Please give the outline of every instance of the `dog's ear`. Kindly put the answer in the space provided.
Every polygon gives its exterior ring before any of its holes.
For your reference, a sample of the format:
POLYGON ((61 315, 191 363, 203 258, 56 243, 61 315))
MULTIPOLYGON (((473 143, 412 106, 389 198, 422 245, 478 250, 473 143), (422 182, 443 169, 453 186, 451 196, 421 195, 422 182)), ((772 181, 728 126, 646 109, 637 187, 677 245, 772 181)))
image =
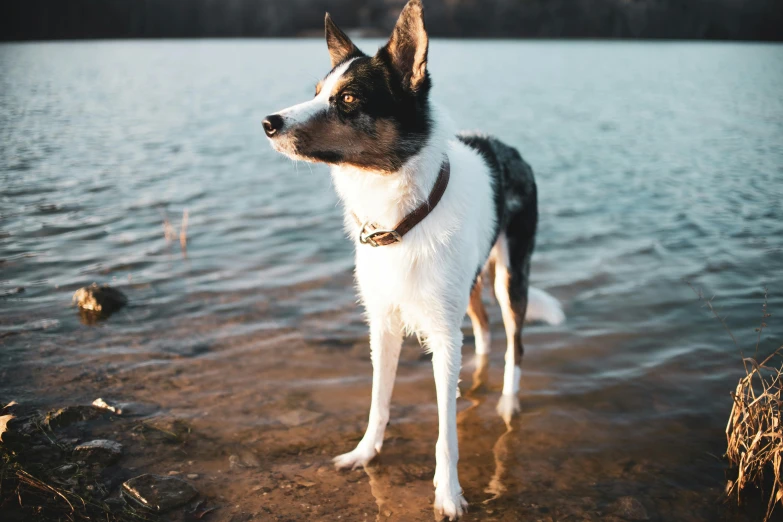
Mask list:
POLYGON ((325 16, 325 32, 326 40, 331 60, 331 64, 333 68, 337 65, 345 60, 352 55, 356 54, 360 54, 360 52, 350 39, 332 20, 328 12, 325 16))
POLYGON ((402 76, 404 86, 416 91, 426 77, 426 71, 428 48, 428 36, 426 32, 423 14, 423 8, 421 0, 410 0, 403 9, 395 26, 389 40, 384 49, 389 55, 394 66, 402 76))

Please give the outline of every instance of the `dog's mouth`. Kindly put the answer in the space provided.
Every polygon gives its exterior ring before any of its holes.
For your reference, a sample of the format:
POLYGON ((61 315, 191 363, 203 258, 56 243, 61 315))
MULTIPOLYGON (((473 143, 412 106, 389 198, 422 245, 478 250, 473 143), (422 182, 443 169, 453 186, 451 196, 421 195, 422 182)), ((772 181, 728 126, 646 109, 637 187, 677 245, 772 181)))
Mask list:
POLYGON ((305 126, 295 126, 278 133, 268 135, 268 139, 274 150, 293 160, 333 165, 340 164, 345 157, 338 148, 335 150, 318 140, 313 139, 314 135, 320 135, 320 129, 317 133, 305 126))
POLYGON ((295 135, 291 132, 287 130, 285 132, 273 135, 268 137, 268 140, 274 150, 294 160, 307 160, 307 158, 298 151, 298 141, 295 135))

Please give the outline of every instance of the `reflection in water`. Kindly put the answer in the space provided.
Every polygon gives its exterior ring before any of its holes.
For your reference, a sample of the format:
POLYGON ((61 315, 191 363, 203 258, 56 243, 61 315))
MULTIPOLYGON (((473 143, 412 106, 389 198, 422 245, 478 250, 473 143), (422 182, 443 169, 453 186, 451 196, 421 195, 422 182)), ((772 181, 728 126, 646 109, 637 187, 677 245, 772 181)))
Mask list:
MULTIPOLYGON (((466 419, 486 400, 486 396, 479 393, 486 388, 488 380, 489 358, 487 354, 476 354, 474 360, 474 368, 471 387, 463 394, 464 398, 471 402, 470 406, 461 412, 458 417, 458 425, 463 426, 466 419)), ((484 505, 497 499, 507 490, 502 481, 506 468, 504 460, 508 457, 508 442, 513 429, 509 421, 505 420, 506 431, 498 438, 493 447, 493 452, 495 464, 495 470, 491 479, 484 491, 493 496, 483 501, 484 505)))
POLYGON ((484 501, 484 505, 499 498, 507 489, 503 484, 502 480, 506 471, 505 461, 508 457, 509 451, 510 434, 514 431, 510 423, 506 423, 506 430, 498 439, 493 447, 493 452, 495 463, 495 471, 485 491, 485 492, 493 496, 484 501))
MULTIPOLYGON (((415 505, 419 498, 408 498, 411 493, 408 487, 415 483, 420 487, 425 486, 428 495, 431 482, 431 469, 422 470, 412 462, 417 459, 407 452, 403 457, 403 462, 381 463, 377 459, 363 468, 368 478, 371 493, 378 508, 376 521, 397 520, 405 520, 409 513, 400 513, 397 507, 415 505), (416 468, 412 474, 405 469, 412 466, 416 468)), ((480 421, 479 407, 486 402, 489 364, 488 354, 477 355, 472 364, 474 369, 470 386, 461 396, 471 404, 458 414, 457 422, 460 434, 473 436, 479 427, 471 425, 474 421, 480 421)), ((509 443, 513 429, 507 422, 506 429, 495 442, 493 448, 495 468, 489 484, 483 491, 493 496, 482 502, 486 504, 501 497, 508 489, 503 483, 507 468, 506 464, 509 454, 509 443)), ((478 443, 483 448, 487 448, 490 442, 481 437, 478 443)), ((436 520, 440 520, 436 514, 436 520)))
POLYGON ((368 476, 371 493, 375 499, 378 507, 378 512, 376 516, 376 521, 380 522, 389 518, 392 513, 388 506, 390 501, 389 486, 383 478, 385 473, 377 463, 371 463, 364 466, 364 470, 368 476))

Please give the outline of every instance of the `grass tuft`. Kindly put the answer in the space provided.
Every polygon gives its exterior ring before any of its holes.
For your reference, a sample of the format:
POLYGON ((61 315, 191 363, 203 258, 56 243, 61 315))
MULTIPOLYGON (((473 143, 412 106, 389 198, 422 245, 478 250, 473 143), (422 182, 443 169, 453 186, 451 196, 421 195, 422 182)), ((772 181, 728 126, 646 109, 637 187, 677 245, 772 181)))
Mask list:
POLYGON ((749 484, 761 484, 766 470, 772 471, 772 483, 765 521, 769 520, 777 503, 783 504, 783 479, 781 475, 783 458, 783 372, 783 346, 759 363, 753 358, 745 358, 746 374, 739 382, 733 396, 734 403, 726 430, 727 440, 727 456, 730 462, 738 471, 737 479, 729 482, 726 490, 729 495, 736 494, 739 502, 741 491, 749 484))
MULTIPOLYGON (((764 522, 769 521, 777 504, 783 505, 783 414, 783 345, 759 362, 759 349, 763 330, 767 327, 766 320, 771 316, 768 312, 767 293, 765 289, 760 326, 756 330, 757 334, 754 357, 745 357, 741 350, 745 374, 739 381, 735 390, 732 394, 733 404, 726 430, 727 442, 726 456, 731 467, 737 470, 737 478, 728 481, 726 491, 729 497, 736 495, 737 501, 741 503, 741 493, 750 485, 763 486, 765 473, 772 473, 771 487, 764 522)), ((712 306, 712 299, 705 299, 701 292, 688 283, 703 303, 721 323, 739 349, 739 345, 724 320, 712 306)))

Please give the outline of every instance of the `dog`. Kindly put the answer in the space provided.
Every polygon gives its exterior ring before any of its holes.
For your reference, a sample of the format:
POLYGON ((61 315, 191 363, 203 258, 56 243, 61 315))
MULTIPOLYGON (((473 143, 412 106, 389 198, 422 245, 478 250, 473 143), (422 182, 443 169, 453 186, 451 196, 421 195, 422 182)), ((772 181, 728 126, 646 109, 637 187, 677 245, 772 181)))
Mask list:
POLYGON ((538 216, 536 186, 532 171, 517 150, 492 137, 479 134, 456 134, 444 112, 430 100, 432 82, 427 68, 428 42, 421 0, 410 0, 402 11, 387 43, 372 56, 364 55, 326 13, 325 32, 332 70, 316 85, 314 98, 266 117, 262 126, 273 148, 292 159, 329 164, 335 188, 344 207, 344 225, 355 246, 356 280, 369 325, 373 378, 368 429, 354 450, 333 459, 337 469, 364 466, 381 451, 403 336, 415 333, 432 356, 439 417, 439 434, 436 446, 434 510, 443 518, 458 519, 467 506, 458 477, 457 398, 463 336, 460 328, 467 310, 474 329, 476 354, 486 357, 490 349, 490 332, 481 289, 490 284, 501 308, 507 341, 503 387, 497 410, 506 423, 519 408, 518 394, 523 353, 522 330, 524 320, 541 320, 555 325, 565 319, 559 301, 542 291, 528 287, 538 216))

